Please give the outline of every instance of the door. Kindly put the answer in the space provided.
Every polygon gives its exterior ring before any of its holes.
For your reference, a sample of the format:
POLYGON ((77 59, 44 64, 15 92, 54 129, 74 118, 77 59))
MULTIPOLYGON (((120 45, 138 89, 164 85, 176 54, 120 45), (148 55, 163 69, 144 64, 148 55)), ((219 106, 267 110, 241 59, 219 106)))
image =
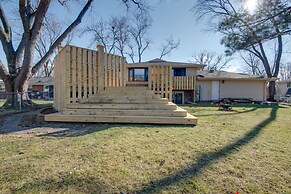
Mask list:
POLYGON ((212 100, 219 100, 219 81, 212 81, 212 100))
POLYGON ((184 96, 182 92, 175 92, 174 94, 173 92, 173 96, 172 100, 173 98, 173 103, 178 104, 183 104, 184 102, 183 103, 184 99, 183 101, 184 96))

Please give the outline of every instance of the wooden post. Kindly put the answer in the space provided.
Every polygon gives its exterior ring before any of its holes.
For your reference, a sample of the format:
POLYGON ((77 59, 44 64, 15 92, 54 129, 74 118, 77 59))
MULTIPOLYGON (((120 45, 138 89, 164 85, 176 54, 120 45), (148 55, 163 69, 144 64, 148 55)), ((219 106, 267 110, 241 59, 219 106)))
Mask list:
POLYGON ((104 87, 107 87, 108 85, 108 55, 106 52, 104 55, 104 66, 105 64, 104 69, 105 67, 104 74, 104 87))
POLYGON ((112 86, 112 56, 110 53, 108 56, 108 73, 109 71, 108 76, 108 86, 112 86))
POLYGON ((92 75, 93 79, 93 91, 95 95, 97 92, 98 85, 97 84, 97 76, 98 78, 97 71, 97 62, 99 57, 96 51, 93 51, 93 57, 92 55, 93 61, 92 60, 93 71, 92 75))
POLYGON ((78 79, 78 96, 77 94, 78 100, 82 98, 82 73, 83 70, 82 65, 82 49, 80 48, 78 48, 78 57, 77 61, 78 65, 77 67, 78 67, 77 71, 78 79))
POLYGON ((172 69, 171 65, 169 68, 168 66, 169 76, 169 101, 173 102, 172 101, 172 97, 173 83, 172 69))
POLYGON ((104 90, 105 85, 104 82, 104 47, 101 45, 97 45, 98 55, 98 90, 104 90))
POLYGON ((68 48, 67 46, 66 52, 65 63, 66 69, 65 67, 66 73, 65 72, 66 77, 65 82, 66 82, 65 97, 66 95, 65 104, 70 104, 71 102, 71 72, 71 54, 72 48, 70 45, 68 48))
POLYGON ((88 53, 88 73, 87 71, 88 77, 88 83, 89 91, 88 89, 89 95, 89 96, 93 94, 92 85, 93 80, 92 77, 92 60, 93 62, 92 56, 92 52, 94 51, 89 50, 88 53))
POLYGON ((72 47, 72 73, 71 77, 72 76, 72 102, 75 103, 76 103, 76 94, 77 92, 76 87, 77 83, 76 78, 77 62, 77 49, 76 47, 72 47))
POLYGON ((88 66, 88 51, 84 49, 83 50, 83 85, 84 91, 83 98, 87 98, 88 94, 87 86, 88 80, 87 70, 88 66))
POLYGON ((113 57, 112 68, 113 66, 113 71, 112 78, 113 82, 112 86, 114 86, 115 88, 116 84, 116 56, 115 55, 111 56, 113 57))

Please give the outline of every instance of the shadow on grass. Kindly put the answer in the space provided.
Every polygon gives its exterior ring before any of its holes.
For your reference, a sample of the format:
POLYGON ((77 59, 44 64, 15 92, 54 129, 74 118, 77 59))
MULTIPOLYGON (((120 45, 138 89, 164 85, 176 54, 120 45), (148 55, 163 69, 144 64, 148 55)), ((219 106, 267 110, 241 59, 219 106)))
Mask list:
POLYGON ((83 136, 85 135, 110 129, 113 125, 109 125, 105 124, 106 125, 88 124, 81 125, 79 124, 74 124, 76 125, 69 123, 71 124, 67 124, 68 128, 66 128, 63 130, 59 130, 54 132, 50 132, 45 134, 39 135, 40 136, 61 137, 74 137, 83 136))
MULTIPOLYGON (((215 116, 220 116, 231 115, 240 114, 252 112, 258 109, 259 108, 255 107, 254 108, 247 110, 243 111, 231 110, 229 111, 217 110, 217 112, 212 114, 202 114, 196 116, 200 117, 215 116)), ((195 114, 195 113, 196 112, 192 113, 195 114)))
POLYGON ((254 139, 264 128, 266 126, 276 119, 277 114, 278 106, 273 106, 269 117, 260 123, 242 137, 235 141, 235 142, 228 145, 215 152, 210 152, 203 154, 198 158, 197 162, 193 164, 187 168, 180 171, 172 175, 160 180, 154 181, 150 184, 144 187, 140 190, 133 193, 147 193, 158 192, 164 188, 171 185, 196 176, 204 169, 216 161, 226 156, 235 152, 240 149, 254 139))
POLYGON ((93 176, 82 176, 72 173, 73 174, 66 173, 68 174, 61 175, 61 174, 57 177, 53 178, 49 178, 42 180, 35 180, 31 182, 25 183, 19 186, 10 189, 11 193, 38 193, 42 192, 51 193, 57 193, 62 192, 66 193, 68 189, 72 192, 97 193, 105 193, 106 191, 105 187, 102 182, 97 178, 93 176))

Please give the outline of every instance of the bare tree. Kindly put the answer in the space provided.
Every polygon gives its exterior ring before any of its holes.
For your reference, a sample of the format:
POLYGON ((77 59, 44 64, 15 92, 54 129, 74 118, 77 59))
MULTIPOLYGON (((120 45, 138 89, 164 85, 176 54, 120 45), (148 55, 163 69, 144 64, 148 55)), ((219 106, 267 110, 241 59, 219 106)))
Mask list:
POLYGON ((270 78, 269 85, 269 100, 274 100, 274 96, 276 92, 275 81, 279 73, 283 50, 283 37, 291 34, 291 21, 290 17, 291 5, 290 0, 272 0, 256 1, 256 11, 252 13, 244 7, 243 1, 235 0, 197 0, 195 7, 195 13, 198 19, 200 19, 205 16, 208 16, 211 23, 209 26, 213 26, 213 30, 222 34, 223 36, 221 43, 226 46, 228 54, 232 54, 238 51, 250 52, 260 59, 263 65, 268 78, 270 78), (274 53, 268 55, 266 51, 267 46, 270 41, 276 42, 276 48, 274 53))
MULTIPOLYGON (((36 52, 37 56, 38 54, 38 59, 41 59, 48 51, 53 44, 61 34, 63 30, 63 25, 58 21, 57 20, 54 15, 50 14, 49 13, 46 17, 45 15, 43 26, 38 39, 35 46, 36 52)), ((47 60, 44 64, 34 76, 39 77, 48 77, 52 76, 54 68, 53 59, 51 59, 55 56, 56 52, 54 52, 49 60, 47 60)), ((68 35, 65 41, 65 45, 70 44, 74 35, 73 31, 72 33, 68 35)))
POLYGON ((115 48, 116 48, 121 56, 125 57, 126 50, 130 41, 130 37, 129 28, 130 28, 129 23, 127 18, 123 16, 124 17, 113 17, 111 20, 111 26, 113 26, 116 32, 116 37, 115 35, 116 41, 115 48))
POLYGON ((282 64, 280 67, 280 76, 281 80, 290 79, 291 77, 291 63, 288 63, 284 65, 282 64))
POLYGON ((129 43, 130 52, 128 54, 133 62, 135 61, 134 58, 136 57, 139 63, 140 62, 142 61, 142 56, 145 51, 149 46, 151 42, 150 38, 148 36, 148 32, 152 24, 152 20, 148 13, 146 12, 139 11, 139 12, 133 14, 132 24, 129 29, 129 32, 131 36, 132 42, 129 43))
POLYGON ((111 23, 106 21, 102 19, 98 21, 97 21, 86 27, 83 31, 82 35, 85 35, 83 34, 88 33, 93 34, 93 35, 90 46, 98 44, 103 45, 104 47, 105 52, 110 53, 115 53, 116 36, 117 34, 115 27, 110 24, 111 23))
POLYGON ((229 63, 231 59, 226 57, 222 54, 218 55, 214 52, 213 52, 205 50, 201 52, 192 56, 194 59, 193 63, 203 64, 207 66, 203 68, 205 69, 203 70, 220 70, 228 66, 228 62, 229 63))
MULTIPOLYGON (((11 25, 1 4, 0 5, 0 39, 6 58, 8 69, 0 60, 0 78, 4 81, 6 92, 17 93, 25 93, 28 88, 28 81, 50 58, 59 44, 60 46, 64 39, 81 23, 84 16, 89 9, 94 0, 87 0, 84 6, 83 6, 75 20, 64 30, 54 42, 45 54, 34 65, 35 47, 42 27, 52 1, 51 0, 39 1, 19 0, 18 9, 23 31, 20 41, 16 49, 15 48, 15 43, 13 42, 11 25)), ((6 105, 12 104, 12 107, 17 107, 17 102, 15 96, 8 99, 5 104, 6 105)), ((128 6, 130 2, 141 6, 140 0, 123 1, 128 6)), ((28 95, 23 95, 22 100, 27 104, 32 103, 29 100, 28 95)), ((59 2, 65 3, 68 1, 60 1, 59 2)))
POLYGON ((171 54, 172 51, 178 48, 180 44, 180 40, 176 41, 176 42, 174 41, 172 36, 170 36, 170 37, 166 39, 164 43, 162 43, 160 49, 159 49, 161 53, 159 59, 161 59, 166 56, 170 54, 171 54))
POLYGON ((246 53, 245 55, 241 54, 241 57, 247 66, 246 72, 253 74, 253 75, 266 76, 266 74, 263 65, 259 59, 254 54, 250 53, 246 53))
MULTIPOLYGON (((0 27, 0 38, 6 57, 8 67, 8 71, 1 61, 0 64, 0 77, 4 82, 6 91, 14 93, 22 92, 26 92, 28 88, 28 81, 50 58, 56 48, 74 29, 77 25, 81 23, 83 17, 91 5, 94 0, 88 0, 87 2, 73 23, 67 27, 55 41, 50 48, 38 62, 34 66, 34 50, 46 15, 51 4, 50 0, 47 1, 39 1, 35 2, 29 1, 19 1, 19 6, 18 8, 23 29, 22 37, 17 49, 14 48, 11 26, 7 18, 2 5, 0 5, 0 17, 2 24, 0 27)), ((14 107, 16 107, 15 97, 11 97, 6 101, 6 105, 10 104, 14 107)), ((23 95, 22 99, 29 104, 32 102, 28 100, 28 95, 23 95)))

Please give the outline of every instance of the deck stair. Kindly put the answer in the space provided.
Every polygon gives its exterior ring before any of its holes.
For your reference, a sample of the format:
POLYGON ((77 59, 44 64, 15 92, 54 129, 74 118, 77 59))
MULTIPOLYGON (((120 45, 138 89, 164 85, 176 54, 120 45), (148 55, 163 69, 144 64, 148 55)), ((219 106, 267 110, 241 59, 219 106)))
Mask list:
POLYGON ((185 110, 177 106, 176 104, 169 102, 167 98, 162 98, 146 87, 107 87, 105 90, 99 91, 95 95, 91 95, 86 98, 79 99, 78 103, 72 104, 68 104, 65 109, 57 113, 44 116, 46 121, 75 122, 85 122, 108 123, 135 123, 158 124, 182 124, 197 125, 197 118, 191 115, 185 110))

